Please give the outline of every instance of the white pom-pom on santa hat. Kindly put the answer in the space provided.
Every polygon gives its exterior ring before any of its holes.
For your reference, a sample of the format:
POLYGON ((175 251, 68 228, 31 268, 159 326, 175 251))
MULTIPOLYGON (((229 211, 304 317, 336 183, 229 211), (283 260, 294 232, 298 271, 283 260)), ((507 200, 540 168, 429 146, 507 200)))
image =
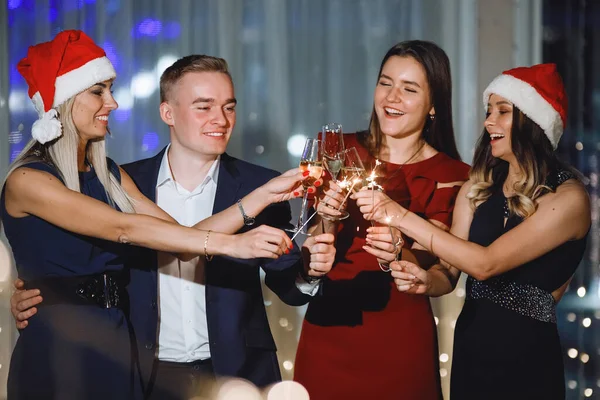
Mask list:
POLYGON ((49 142, 61 136, 62 134, 62 126, 61 122, 57 118, 57 112, 54 108, 43 114, 41 118, 34 122, 32 129, 32 137, 42 144, 49 142))
POLYGON ((68 30, 59 33, 52 41, 29 47, 27 56, 19 62, 17 68, 29 85, 29 95, 39 115, 39 119, 33 124, 32 137, 43 144, 62 136, 62 125, 57 117, 56 108, 70 98, 96 84, 116 77, 116 73, 111 63, 106 56, 105 52, 99 47, 82 31, 68 30))

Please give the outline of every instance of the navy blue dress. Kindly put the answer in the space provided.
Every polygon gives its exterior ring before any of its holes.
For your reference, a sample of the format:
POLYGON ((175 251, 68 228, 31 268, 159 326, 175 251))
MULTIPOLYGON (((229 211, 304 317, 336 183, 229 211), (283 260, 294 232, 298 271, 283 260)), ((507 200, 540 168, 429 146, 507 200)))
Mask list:
MULTIPOLYGON (((451 399, 522 400, 540 399, 547 400, 565 400, 564 369, 560 341, 556 323, 555 302, 551 293, 559 288, 572 276, 583 256, 586 245, 587 236, 581 239, 567 242, 538 258, 507 272, 484 281, 478 281, 469 276, 467 280, 467 294, 465 304, 456 324, 451 379, 451 399)), ((522 218, 507 213, 506 199, 500 188, 476 209, 470 229, 469 240, 487 247, 499 237, 522 222, 522 218)), ((562 171, 547 181, 548 186, 555 187, 574 176, 562 171)))
MULTIPOLYGON (((91 303, 53 302, 45 298, 36 315, 30 319, 28 327, 21 331, 11 359, 8 382, 8 399, 130 399, 135 380, 130 341, 130 327, 126 309, 114 308, 107 309, 91 303)), ((123 270, 127 246, 72 233, 34 216, 13 218, 6 211, 3 190, 1 213, 5 231, 11 246, 20 278, 27 282, 56 278, 66 279, 123 270)), ((108 204, 107 196, 101 183, 93 170, 80 173, 81 192, 108 204)), ((25 166, 47 172, 61 179, 55 167, 37 161, 25 166)), ((112 160, 108 159, 111 172, 118 174, 118 169, 112 160)))

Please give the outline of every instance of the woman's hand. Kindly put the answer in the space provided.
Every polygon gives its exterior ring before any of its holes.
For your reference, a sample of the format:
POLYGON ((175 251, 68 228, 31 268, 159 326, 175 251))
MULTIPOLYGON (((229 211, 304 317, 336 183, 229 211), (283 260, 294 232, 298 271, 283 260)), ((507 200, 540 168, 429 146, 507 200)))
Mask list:
MULTIPOLYGON (((299 168, 294 168, 277 177, 270 180, 261 187, 262 192, 264 193, 270 204, 280 202, 287 201, 294 198, 302 196, 305 190, 302 185, 302 180, 308 176, 307 172, 301 172, 299 168)), ((323 181, 321 177, 315 181, 314 185, 307 188, 309 194, 316 192, 316 188, 322 185, 323 181)))
POLYGON ((390 264, 391 274, 394 279, 394 282, 399 291, 411 294, 428 294, 431 288, 431 279, 427 271, 421 268, 417 265, 408 261, 395 261, 390 264))
POLYGON ((386 226, 377 226, 368 228, 367 231, 366 241, 367 245, 362 247, 364 250, 376 257, 379 263, 387 265, 396 259, 401 250, 404 243, 401 234, 397 229, 386 226))
POLYGON ((374 221, 384 225, 394 225, 395 220, 399 221, 408 211, 390 198, 383 192, 363 187, 360 191, 352 194, 351 197, 356 200, 356 203, 365 219, 374 221))
POLYGON ((328 217, 334 218, 338 217, 342 214, 339 210, 343 210, 346 208, 345 195, 341 187, 332 180, 327 180, 319 194, 317 203, 316 210, 323 218, 328 219, 328 217))
POLYGON ((265 258, 270 258, 275 259, 283 254, 287 254, 293 248, 293 244, 287 234, 282 230, 265 225, 262 225, 247 232, 231 236, 231 240, 228 240, 228 245, 223 254, 236 258, 242 259, 265 258))

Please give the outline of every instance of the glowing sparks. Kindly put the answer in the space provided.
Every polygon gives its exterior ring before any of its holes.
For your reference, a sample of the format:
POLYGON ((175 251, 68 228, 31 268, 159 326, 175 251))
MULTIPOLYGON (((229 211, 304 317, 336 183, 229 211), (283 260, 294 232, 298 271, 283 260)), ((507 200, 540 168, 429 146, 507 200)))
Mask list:
POLYGON ((377 184, 376 180, 378 176, 376 172, 377 168, 381 163, 377 158, 375 161, 375 165, 366 180, 368 182, 367 186, 369 189, 382 191, 384 189, 378 184, 377 184))

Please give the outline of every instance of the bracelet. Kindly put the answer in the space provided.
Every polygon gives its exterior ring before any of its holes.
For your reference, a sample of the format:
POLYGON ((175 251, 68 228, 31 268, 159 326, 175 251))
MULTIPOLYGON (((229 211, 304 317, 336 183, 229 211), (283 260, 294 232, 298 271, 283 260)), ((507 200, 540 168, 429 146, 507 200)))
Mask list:
POLYGON ((214 257, 213 255, 209 255, 207 249, 208 242, 211 231, 212 230, 208 230, 205 238, 204 245, 204 254, 207 262, 210 262, 213 258, 214 257))

